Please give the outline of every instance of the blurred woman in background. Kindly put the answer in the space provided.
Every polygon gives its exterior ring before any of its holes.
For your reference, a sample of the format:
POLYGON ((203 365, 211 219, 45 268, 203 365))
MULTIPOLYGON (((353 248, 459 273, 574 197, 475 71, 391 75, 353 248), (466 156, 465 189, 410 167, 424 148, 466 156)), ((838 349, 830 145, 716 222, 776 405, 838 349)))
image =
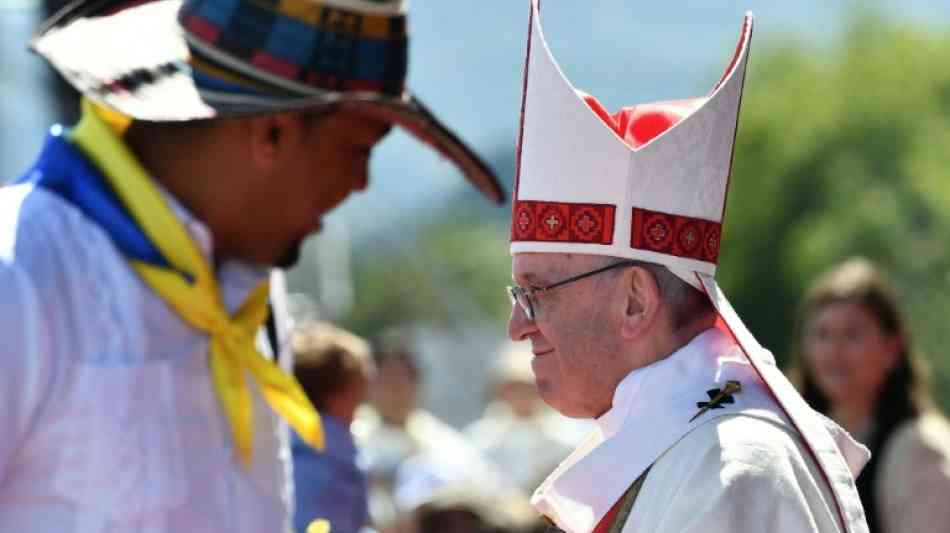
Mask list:
POLYGON ((950 519, 950 426, 934 405, 922 369, 922 362, 913 351, 911 337, 893 289, 878 269, 868 259, 852 258, 838 265, 818 279, 807 293, 802 306, 799 337, 800 355, 792 370, 793 378, 806 400, 816 409, 837 421, 871 449, 872 458, 856 481, 872 533, 925 532, 948 531, 950 519))

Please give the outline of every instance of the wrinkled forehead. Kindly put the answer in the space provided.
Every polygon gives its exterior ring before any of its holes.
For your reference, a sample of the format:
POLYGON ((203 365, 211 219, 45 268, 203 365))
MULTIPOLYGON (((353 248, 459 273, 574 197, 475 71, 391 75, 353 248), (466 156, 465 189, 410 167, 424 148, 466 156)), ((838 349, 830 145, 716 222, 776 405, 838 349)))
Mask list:
POLYGON ((600 267, 607 263, 618 259, 600 255, 563 253, 529 252, 512 254, 512 279, 520 285, 544 285, 600 267))

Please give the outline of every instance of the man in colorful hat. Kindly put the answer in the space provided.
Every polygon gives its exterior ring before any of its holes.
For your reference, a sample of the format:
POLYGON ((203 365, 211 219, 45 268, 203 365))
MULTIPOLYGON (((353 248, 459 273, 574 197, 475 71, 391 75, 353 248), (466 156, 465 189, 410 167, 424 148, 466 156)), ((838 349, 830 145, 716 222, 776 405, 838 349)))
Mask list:
POLYGON ((635 105, 611 115, 591 96, 576 91, 555 63, 542 34, 536 0, 531 0, 530 31, 511 234, 515 286, 508 289, 514 303, 508 331, 513 340, 530 341, 537 386, 544 400, 566 416, 597 419, 595 430, 537 489, 532 502, 553 524, 552 529, 573 533, 608 532, 867 532, 867 528, 853 480, 868 458, 867 451, 841 429, 809 408, 735 314, 714 280, 738 114, 752 31, 752 16, 745 18, 737 50, 722 79, 706 98, 635 105))
POLYGON ((401 125, 456 164, 470 181, 493 201, 503 200, 497 181, 481 160, 432 116, 405 87, 407 51, 406 0, 101 0, 75 3, 45 24, 31 45, 83 94, 81 121, 72 130, 54 127, 36 164, 19 181, 0 190, 0 380, 0 530, 24 532, 185 531, 263 532, 289 530, 292 494, 286 421, 309 446, 322 447, 320 419, 295 379, 287 371, 285 303, 279 275, 268 282, 271 267, 293 265, 303 238, 320 228, 321 218, 352 192, 366 187, 369 152, 394 124, 401 125))

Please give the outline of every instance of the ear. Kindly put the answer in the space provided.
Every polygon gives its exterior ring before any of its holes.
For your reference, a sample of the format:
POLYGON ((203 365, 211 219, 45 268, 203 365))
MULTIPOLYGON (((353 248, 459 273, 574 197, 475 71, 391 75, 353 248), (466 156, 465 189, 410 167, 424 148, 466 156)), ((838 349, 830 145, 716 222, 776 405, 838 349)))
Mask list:
POLYGON ((270 170, 279 169, 287 158, 300 143, 304 134, 302 119, 294 113, 282 113, 268 116, 252 117, 247 119, 247 132, 251 157, 253 163, 263 170, 270 170))
POLYGON ((661 300, 660 289, 654 276, 647 269, 640 267, 634 267, 623 270, 621 289, 622 319, 620 332, 623 339, 634 340, 642 337, 655 325, 660 312, 661 300))

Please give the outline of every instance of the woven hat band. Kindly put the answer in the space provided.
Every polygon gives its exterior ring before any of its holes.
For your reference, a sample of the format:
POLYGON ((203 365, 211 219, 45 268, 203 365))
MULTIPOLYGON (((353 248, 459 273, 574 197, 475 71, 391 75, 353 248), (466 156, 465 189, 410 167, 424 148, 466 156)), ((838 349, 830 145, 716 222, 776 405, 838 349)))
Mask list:
POLYGON ((408 58, 408 34, 405 14, 389 16, 365 14, 329 6, 314 0, 185 0, 179 14, 179 21, 184 29, 192 54, 191 64, 198 84, 210 90, 293 96, 310 95, 324 91, 365 91, 397 96, 403 94, 408 58))

